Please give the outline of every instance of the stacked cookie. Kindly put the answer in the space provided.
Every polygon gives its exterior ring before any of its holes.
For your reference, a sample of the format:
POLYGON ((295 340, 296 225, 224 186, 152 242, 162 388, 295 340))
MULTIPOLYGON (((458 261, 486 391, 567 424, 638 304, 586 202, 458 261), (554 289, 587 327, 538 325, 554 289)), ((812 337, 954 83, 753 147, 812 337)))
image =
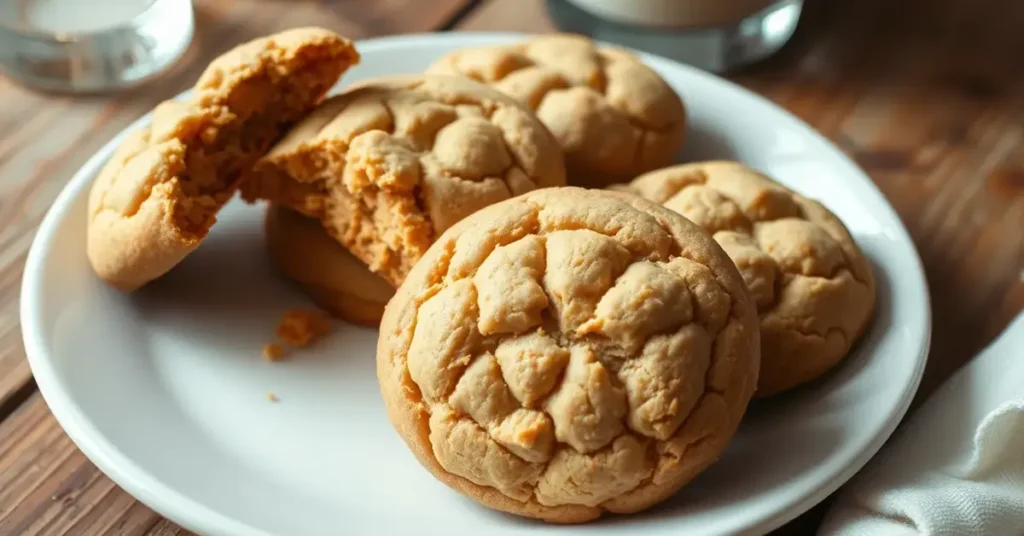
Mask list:
POLYGON ((265 229, 268 250, 280 273, 303 288, 315 303, 343 320, 380 328, 377 356, 378 382, 391 422, 421 464, 442 482, 492 508, 555 522, 584 522, 608 512, 634 513, 667 499, 717 459, 735 434, 751 398, 781 393, 819 377, 842 360, 863 330, 875 305, 871 268, 842 223, 822 205, 735 161, 671 165, 685 138, 686 111, 678 94, 634 54, 571 35, 540 36, 509 46, 462 50, 441 58, 422 75, 366 80, 325 99, 326 92, 359 57, 350 42, 325 30, 301 28, 242 45, 211 64, 188 101, 158 106, 151 126, 127 139, 98 179, 90 196, 89 257, 98 275, 117 288, 132 291, 168 271, 205 237, 221 208, 237 190, 248 203, 268 201, 265 229))

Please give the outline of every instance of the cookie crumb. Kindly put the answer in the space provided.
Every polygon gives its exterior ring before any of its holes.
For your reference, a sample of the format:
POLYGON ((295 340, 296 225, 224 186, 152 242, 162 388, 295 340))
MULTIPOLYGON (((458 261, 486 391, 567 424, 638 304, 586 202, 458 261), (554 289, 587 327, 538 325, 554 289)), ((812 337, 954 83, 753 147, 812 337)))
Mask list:
POLYGON ((284 360, 288 355, 288 349, 285 345, 296 348, 306 347, 318 338, 328 334, 331 330, 331 319, 329 314, 318 309, 289 309, 283 314, 276 329, 276 338, 281 342, 273 342, 265 344, 263 348, 263 354, 265 359, 272 362, 284 360))
POLYGON ((331 324, 329 316, 324 311, 307 309, 291 309, 284 313, 276 330, 276 337, 290 346, 303 347, 307 346, 316 339, 330 332, 331 324))
POLYGON ((285 349, 281 344, 275 343, 269 343, 264 345, 263 350, 263 355, 266 360, 271 361, 281 361, 286 355, 285 349))
POLYGON ((279 398, 275 393, 269 392, 266 395, 266 399, 271 402, 275 403, 279 402, 279 398))

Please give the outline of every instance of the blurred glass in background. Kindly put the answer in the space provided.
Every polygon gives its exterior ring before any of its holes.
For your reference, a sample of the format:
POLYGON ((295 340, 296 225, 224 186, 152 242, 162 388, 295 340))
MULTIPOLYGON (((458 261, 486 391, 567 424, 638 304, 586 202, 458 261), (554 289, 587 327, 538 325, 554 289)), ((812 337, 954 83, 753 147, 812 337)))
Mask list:
POLYGON ((170 67, 188 48, 194 33, 193 5, 190 0, 0 0, 0 69, 9 77, 29 87, 55 92, 94 92, 131 87, 170 67))
POLYGON ((658 54, 713 72, 725 72, 765 59, 780 49, 793 36, 803 8, 803 0, 547 0, 548 10, 552 19, 560 29, 584 34, 596 39, 612 42, 658 54))

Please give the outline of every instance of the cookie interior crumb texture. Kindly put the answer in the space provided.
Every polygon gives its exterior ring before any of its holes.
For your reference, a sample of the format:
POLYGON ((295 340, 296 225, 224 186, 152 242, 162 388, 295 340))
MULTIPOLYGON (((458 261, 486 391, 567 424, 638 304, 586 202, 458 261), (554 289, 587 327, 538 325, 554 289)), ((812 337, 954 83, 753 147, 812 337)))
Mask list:
POLYGON ((316 28, 298 28, 242 44, 214 60, 199 77, 188 100, 162 102, 153 111, 151 125, 131 133, 101 171, 89 195, 88 254, 94 269, 100 277, 119 289, 132 290, 167 272, 200 243, 216 220, 217 211, 232 197, 245 171, 277 141, 288 127, 307 114, 358 58, 351 42, 329 31, 316 28))
POLYGON ((670 164, 685 140, 686 113, 682 100, 662 78, 633 54, 623 49, 599 46, 586 37, 568 34, 553 34, 534 37, 515 45, 465 49, 446 55, 428 69, 428 73, 462 75, 488 84, 529 105, 560 142, 565 152, 570 184, 597 187, 613 182, 627 180, 643 172, 670 164))
POLYGON ((258 163, 241 188, 246 200, 268 199, 320 220, 331 236, 392 285, 397 286, 438 235, 462 218, 483 207, 540 187, 564 185, 565 177, 564 161, 556 140, 526 107, 493 89, 467 79, 444 76, 406 76, 368 81, 328 100, 294 128, 258 163))
POLYGON ((630 183, 628 190, 680 213, 709 232, 735 262, 759 311, 762 353, 760 377, 757 393, 759 397, 780 393, 819 377, 841 361, 868 323, 875 305, 875 284, 869 263, 842 222, 820 203, 802 196, 739 162, 712 161, 670 167, 643 175, 630 183))
POLYGON ((370 271, 366 264, 359 260, 329 235, 318 220, 304 216, 283 206, 272 204, 267 209, 264 228, 268 254, 273 264, 282 275, 293 281, 319 306, 344 321, 372 327, 378 326, 387 302, 394 295, 395 289, 389 283, 370 271))
POLYGON ((635 513, 669 497, 717 459, 734 433, 756 385, 759 357, 756 312, 736 268, 711 237, 680 215, 634 195, 566 187, 540 190, 482 209, 446 231, 413 269, 386 309, 377 350, 378 378, 391 422, 421 463, 447 485, 494 509, 560 523, 585 522, 606 512, 635 513))

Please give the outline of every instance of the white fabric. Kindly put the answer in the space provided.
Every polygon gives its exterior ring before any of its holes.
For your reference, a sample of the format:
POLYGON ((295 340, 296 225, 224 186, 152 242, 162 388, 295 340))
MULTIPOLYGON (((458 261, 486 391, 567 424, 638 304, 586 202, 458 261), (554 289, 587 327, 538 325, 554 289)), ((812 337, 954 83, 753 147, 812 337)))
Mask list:
POLYGON ((1024 535, 1024 313, 1020 313, 1000 337, 951 378, 911 416, 910 420, 855 479, 838 496, 819 531, 820 536, 915 536, 1024 535))

